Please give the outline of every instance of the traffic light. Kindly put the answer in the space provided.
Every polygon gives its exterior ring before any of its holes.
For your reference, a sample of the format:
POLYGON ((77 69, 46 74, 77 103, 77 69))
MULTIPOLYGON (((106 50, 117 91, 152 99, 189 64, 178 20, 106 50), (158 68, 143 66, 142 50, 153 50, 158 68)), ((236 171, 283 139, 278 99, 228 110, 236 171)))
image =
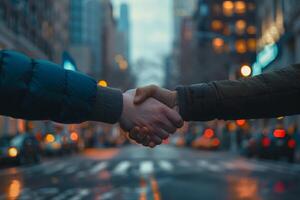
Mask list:
POLYGON ((252 68, 248 65, 244 65, 240 68, 240 72, 242 76, 243 77, 249 77, 252 73, 252 68))

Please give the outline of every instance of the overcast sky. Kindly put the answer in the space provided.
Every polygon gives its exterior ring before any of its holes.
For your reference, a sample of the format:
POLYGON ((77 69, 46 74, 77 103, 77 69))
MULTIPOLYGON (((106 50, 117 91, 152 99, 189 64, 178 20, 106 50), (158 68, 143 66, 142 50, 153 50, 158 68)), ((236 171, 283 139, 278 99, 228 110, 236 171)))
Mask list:
POLYGON ((169 0, 113 0, 117 12, 120 3, 125 2, 129 4, 130 10, 131 34, 131 48, 132 60, 135 61, 141 57, 151 58, 155 58, 160 55, 167 53, 170 49, 172 40, 172 28, 171 1, 169 0))

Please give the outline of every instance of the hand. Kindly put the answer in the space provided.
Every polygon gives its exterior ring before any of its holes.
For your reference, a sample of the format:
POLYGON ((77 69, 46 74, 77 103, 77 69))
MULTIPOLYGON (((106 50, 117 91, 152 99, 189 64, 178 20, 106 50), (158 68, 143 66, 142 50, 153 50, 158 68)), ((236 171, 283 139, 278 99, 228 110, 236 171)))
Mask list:
POLYGON ((131 138, 138 142, 146 145, 146 142, 151 142, 156 145, 161 144, 162 140, 167 138, 169 135, 169 133, 174 133, 178 127, 182 126, 183 122, 180 116, 176 111, 169 108, 167 106, 152 98, 146 99, 142 104, 136 105, 134 103, 134 97, 136 93, 136 90, 130 90, 123 94, 123 111, 121 116, 120 123, 121 127, 126 131, 132 130, 135 127, 142 127, 143 130, 147 131, 147 135, 143 134, 141 138, 131 138))
MULTIPOLYGON (((134 103, 137 104, 143 103, 145 100, 152 97, 163 103, 169 107, 177 110, 177 93, 176 91, 172 91, 153 85, 152 85, 136 89, 136 94, 134 99, 134 103)), ((147 136, 149 135, 149 132, 146 127, 133 127, 135 128, 130 131, 129 137, 133 139, 139 143, 141 143, 145 146, 155 147, 157 145, 149 139, 147 136)), ((180 128, 183 124, 181 124, 180 128)))
POLYGON ((136 94, 134 99, 134 103, 136 104, 140 104, 144 102, 147 99, 151 97, 163 103, 168 106, 168 107, 173 108, 177 105, 177 93, 176 91, 172 91, 162 88, 159 87, 155 85, 151 85, 147 86, 136 89, 136 94))

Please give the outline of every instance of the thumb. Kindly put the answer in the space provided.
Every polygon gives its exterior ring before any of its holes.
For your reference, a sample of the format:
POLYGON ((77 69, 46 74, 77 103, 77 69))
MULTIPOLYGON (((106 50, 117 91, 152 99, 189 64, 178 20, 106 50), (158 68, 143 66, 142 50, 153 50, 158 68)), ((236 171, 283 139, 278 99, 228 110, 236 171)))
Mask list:
POLYGON ((148 98, 153 97, 157 89, 157 86, 153 85, 148 86, 139 88, 136 89, 136 91, 134 99, 134 104, 140 104, 147 100, 148 98))

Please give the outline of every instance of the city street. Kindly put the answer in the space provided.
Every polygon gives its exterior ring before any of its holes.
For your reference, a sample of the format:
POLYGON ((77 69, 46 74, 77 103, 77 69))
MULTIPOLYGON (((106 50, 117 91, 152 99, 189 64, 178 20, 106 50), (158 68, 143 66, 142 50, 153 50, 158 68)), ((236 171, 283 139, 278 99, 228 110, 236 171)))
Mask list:
POLYGON ((0 199, 48 199, 59 200, 68 199, 72 200, 89 199, 105 200, 109 199, 118 200, 180 200, 185 199, 192 200, 248 199, 267 200, 286 199, 299 199, 300 191, 300 164, 289 164, 282 162, 250 160, 225 152, 214 152, 198 151, 190 149, 182 149, 170 146, 163 146, 153 149, 148 149, 137 146, 127 146, 119 149, 89 150, 80 155, 51 158, 43 161, 40 165, 21 167, 4 168, 0 170, 0 188, 1 194, 0 199))

